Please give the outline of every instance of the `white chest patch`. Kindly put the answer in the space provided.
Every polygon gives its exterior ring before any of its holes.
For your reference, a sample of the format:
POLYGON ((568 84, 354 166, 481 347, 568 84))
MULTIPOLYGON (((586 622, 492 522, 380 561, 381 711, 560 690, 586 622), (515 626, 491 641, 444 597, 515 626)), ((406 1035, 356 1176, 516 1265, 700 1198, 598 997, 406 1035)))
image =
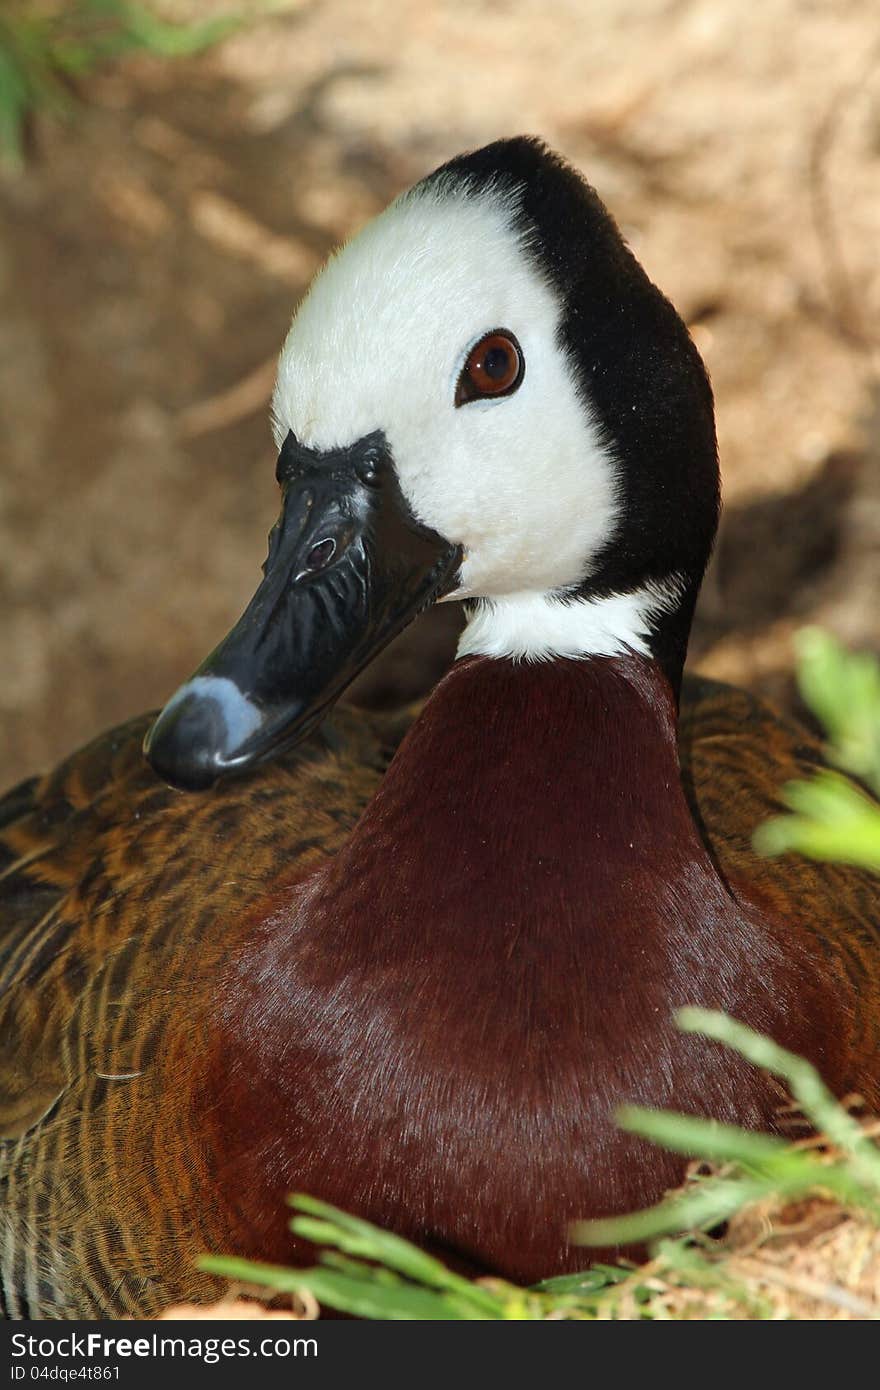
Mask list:
POLYGON ((548 591, 570 586, 589 575, 593 558, 616 532, 619 512, 617 467, 557 339, 561 310, 556 294, 525 250, 515 219, 516 198, 491 188, 469 196, 460 185, 436 183, 400 198, 327 264, 298 310, 281 356, 273 405, 278 446, 290 429, 309 448, 343 447, 378 429, 387 437, 403 492, 416 517, 465 551, 459 597, 474 596, 509 600, 531 594, 535 617, 550 611, 537 600, 548 591), (521 386, 513 395, 454 406, 455 387, 468 352, 485 334, 500 327, 514 333, 522 348, 526 367, 521 386))
POLYGON ((561 657, 613 656, 633 652, 645 655, 649 653, 648 639, 657 619, 674 608, 682 596, 683 584, 676 575, 662 582, 650 583, 632 591, 599 598, 567 600, 554 594, 520 593, 478 605, 460 638, 457 656, 480 655, 517 660, 538 661, 561 657))

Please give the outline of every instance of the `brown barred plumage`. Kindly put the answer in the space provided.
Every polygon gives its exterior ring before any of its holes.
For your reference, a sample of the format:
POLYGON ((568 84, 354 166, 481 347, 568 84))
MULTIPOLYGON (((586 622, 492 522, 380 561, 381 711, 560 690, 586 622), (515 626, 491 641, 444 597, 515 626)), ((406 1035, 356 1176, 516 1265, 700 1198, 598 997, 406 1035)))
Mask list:
MULTIPOLYGON (((45 778, 26 783, 0 801, 0 983, 0 1123, 4 1201, 0 1277, 9 1317, 94 1317, 153 1313, 172 1300, 209 1298, 217 1289, 192 1268, 195 1254, 228 1245, 230 1223, 204 1169, 203 1116, 193 1112, 180 1056, 196 1067, 211 1034, 215 982, 258 906, 338 852, 378 784, 407 721, 385 721, 341 709, 296 752, 202 800, 168 789, 148 770, 139 751, 147 720, 138 719, 89 745, 45 778)), ((747 885, 784 914, 788 903, 797 904, 796 930, 812 931, 836 973, 849 978, 864 1006, 856 1021, 862 1058, 880 1057, 880 947, 877 879, 851 868, 815 865, 794 857, 760 861, 749 846, 752 828, 779 808, 779 787, 822 760, 816 741, 753 697, 709 681, 685 681, 681 727, 682 768, 690 804, 715 861, 730 883, 747 885)))
POLYGON ((174 1117, 172 1144, 159 1150, 157 1116, 174 1105, 175 1089, 161 1064, 171 1033, 203 1028, 210 1011, 212 978, 245 911, 264 895, 333 854, 343 842, 378 782, 405 724, 340 710, 299 751, 201 801, 163 786, 144 761, 140 747, 150 719, 138 718, 86 746, 43 779, 32 779, 0 800, 0 1111, 2 1211, 0 1282, 5 1309, 11 1317, 92 1317, 154 1312, 177 1296, 207 1297, 212 1282, 191 1270, 192 1255, 211 1244, 211 1229, 197 1224, 204 1204, 190 1185, 198 1139, 184 1113, 174 1117))

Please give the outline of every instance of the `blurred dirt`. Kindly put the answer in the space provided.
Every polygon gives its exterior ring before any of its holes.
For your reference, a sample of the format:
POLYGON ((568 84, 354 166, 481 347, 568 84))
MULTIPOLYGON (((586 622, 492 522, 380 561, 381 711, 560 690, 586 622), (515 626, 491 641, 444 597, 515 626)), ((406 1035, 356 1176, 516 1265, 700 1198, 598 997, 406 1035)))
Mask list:
MULTIPOLYGON (((642 261, 688 319, 714 380, 728 508, 698 620, 692 655, 704 669, 790 700, 791 634, 806 621, 820 620, 854 643, 880 648, 880 15, 875 0, 773 0, 748 8, 734 0, 470 1, 316 0, 259 23, 206 56, 172 65, 137 58, 88 85, 88 102, 68 125, 39 124, 27 173, 0 181, 0 588, 4 671, 0 680, 0 784, 42 767, 103 727, 163 700, 220 637, 253 590, 276 505, 267 409, 273 362, 298 297, 323 256, 403 187, 451 154, 509 132, 539 132, 584 170, 613 210, 642 261)), ((451 653, 456 615, 438 612, 388 655, 360 693, 371 700, 408 696, 431 682, 451 653)), ((200 15, 230 7, 210 0, 170 0, 162 8, 200 15)))

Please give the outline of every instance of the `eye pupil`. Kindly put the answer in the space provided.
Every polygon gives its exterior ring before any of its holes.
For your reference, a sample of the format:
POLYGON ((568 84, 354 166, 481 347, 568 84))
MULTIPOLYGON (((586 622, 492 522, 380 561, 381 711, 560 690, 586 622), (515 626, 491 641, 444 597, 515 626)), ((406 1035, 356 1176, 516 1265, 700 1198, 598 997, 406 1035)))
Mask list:
POLYGON ((459 406, 469 401, 512 394, 520 386, 524 372, 524 359, 518 343, 513 335, 506 330, 499 329, 483 337, 470 351, 456 388, 455 405, 459 406))
POLYGON ((483 370, 488 377, 493 380, 502 380, 510 373, 511 356, 507 348, 502 346, 495 346, 488 351, 483 360, 483 370))

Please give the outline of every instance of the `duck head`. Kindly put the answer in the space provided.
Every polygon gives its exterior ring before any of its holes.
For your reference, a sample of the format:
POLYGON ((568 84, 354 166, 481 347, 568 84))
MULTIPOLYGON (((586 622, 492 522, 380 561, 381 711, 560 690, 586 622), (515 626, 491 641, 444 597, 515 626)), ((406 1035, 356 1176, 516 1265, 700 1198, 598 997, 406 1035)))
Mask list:
POLYGON ((531 660, 638 652, 659 661, 677 690, 694 606, 717 526, 719 488, 712 396, 704 367, 680 317, 639 266, 600 199, 579 174, 535 139, 502 140, 445 165, 404 194, 329 261, 300 305, 281 354, 273 403, 282 504, 259 589, 237 625, 160 713, 145 742, 146 758, 166 781, 189 790, 205 788, 227 773, 244 770, 306 736, 362 668, 423 609, 439 599, 466 599, 470 616, 458 653, 531 660))

